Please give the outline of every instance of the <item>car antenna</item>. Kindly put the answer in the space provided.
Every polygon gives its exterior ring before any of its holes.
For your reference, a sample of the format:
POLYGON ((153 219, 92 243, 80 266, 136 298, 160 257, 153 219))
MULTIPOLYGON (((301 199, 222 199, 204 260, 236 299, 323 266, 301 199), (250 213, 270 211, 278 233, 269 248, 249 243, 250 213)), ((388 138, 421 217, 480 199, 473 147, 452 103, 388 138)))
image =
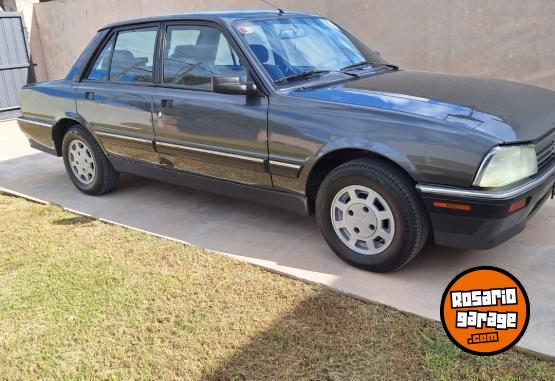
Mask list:
POLYGON ((284 14, 284 11, 280 8, 276 6, 268 1, 264 0, 260 0, 273 8, 277 9, 280 15, 284 14))

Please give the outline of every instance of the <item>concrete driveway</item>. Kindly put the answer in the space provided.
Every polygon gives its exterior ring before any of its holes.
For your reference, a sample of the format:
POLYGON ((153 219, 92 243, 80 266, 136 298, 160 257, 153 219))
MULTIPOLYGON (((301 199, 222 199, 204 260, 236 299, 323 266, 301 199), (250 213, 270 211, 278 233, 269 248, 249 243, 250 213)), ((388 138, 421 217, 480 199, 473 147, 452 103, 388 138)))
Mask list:
POLYGON ((77 191, 66 175, 61 159, 29 149, 15 122, 0 123, 0 187, 64 206, 69 209, 234 256, 246 261, 297 277, 320 283, 336 289, 433 319, 439 319, 439 305, 443 289, 455 275, 468 268, 481 265, 494 265, 512 272, 524 285, 531 299, 531 317, 528 330, 518 346, 555 357, 555 201, 550 201, 530 222, 525 232, 495 249, 487 251, 471 251, 429 246, 410 264, 400 271, 389 274, 374 274, 350 267, 338 259, 325 244, 312 217, 300 217, 266 207, 131 176, 123 176, 120 186, 114 193, 100 197, 87 196, 77 191))

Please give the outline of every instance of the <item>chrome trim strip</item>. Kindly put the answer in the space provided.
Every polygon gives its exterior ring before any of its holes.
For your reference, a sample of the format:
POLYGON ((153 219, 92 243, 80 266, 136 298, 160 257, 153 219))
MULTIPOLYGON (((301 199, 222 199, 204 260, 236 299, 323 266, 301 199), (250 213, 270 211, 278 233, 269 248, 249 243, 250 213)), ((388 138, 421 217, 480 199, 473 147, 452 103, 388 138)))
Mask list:
POLYGON ((473 186, 479 186, 484 174, 485 174, 485 170, 497 152, 498 152, 500 148, 501 147, 497 146, 493 148, 486 154, 486 155, 481 164, 476 174, 473 182, 473 186))
POLYGON ((551 177, 555 175, 555 166, 540 177, 534 179, 529 182, 512 189, 503 191, 474 190, 470 189, 451 188, 449 187, 423 184, 417 184, 416 187, 420 192, 444 196, 465 197, 471 198, 503 200, 512 198, 529 191, 535 187, 547 181, 551 177))
POLYGON ((163 142, 158 142, 157 140, 156 145, 159 146, 181 150, 186 151, 202 153, 211 155, 216 156, 231 158, 247 161, 259 164, 264 164, 264 159, 261 159, 253 157, 223 152, 189 146, 175 144, 163 142))
POLYGON ((94 134, 104 137, 119 139, 132 141, 142 143, 148 144, 152 144, 152 140, 145 139, 133 137, 117 134, 108 133, 104 132, 98 132, 98 131, 94 134))
POLYGON ((16 119, 19 122, 27 123, 41 126, 46 127, 52 128, 54 124, 50 124, 42 122, 40 122, 24 118, 20 117, 16 119))
POLYGON ((301 165, 294 164, 270 160, 269 163, 272 166, 276 166, 290 169, 299 170, 301 169, 301 165))

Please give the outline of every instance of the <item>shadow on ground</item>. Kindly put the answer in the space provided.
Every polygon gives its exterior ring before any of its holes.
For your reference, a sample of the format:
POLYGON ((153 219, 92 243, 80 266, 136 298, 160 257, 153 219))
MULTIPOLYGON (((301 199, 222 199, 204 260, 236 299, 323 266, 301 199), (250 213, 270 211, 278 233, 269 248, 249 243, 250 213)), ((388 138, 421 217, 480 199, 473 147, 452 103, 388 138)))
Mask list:
POLYGON ((53 224, 60 225, 70 225, 85 224, 89 223, 95 219, 83 216, 76 216, 78 217, 74 217, 62 219, 53 222, 53 224))
POLYGON ((295 379, 348 380, 378 378, 405 379, 409 373, 414 380, 427 378, 419 358, 419 351, 414 340, 414 335, 426 328, 434 327, 434 323, 381 306, 367 304, 345 297, 341 297, 324 292, 306 300, 247 345, 241 348, 231 357, 225 360, 215 369, 208 369, 203 380, 268 380, 295 379))
POLYGON ((324 291, 304 301, 272 325, 248 344, 240 348, 230 357, 220 362, 216 367, 206 369, 201 379, 205 381, 226 380, 384 380, 463 379, 548 379, 555 369, 550 363, 539 363, 536 359, 512 351, 492 357, 485 358, 464 353, 448 341, 439 323, 427 320, 383 306, 364 303, 351 298, 324 291))

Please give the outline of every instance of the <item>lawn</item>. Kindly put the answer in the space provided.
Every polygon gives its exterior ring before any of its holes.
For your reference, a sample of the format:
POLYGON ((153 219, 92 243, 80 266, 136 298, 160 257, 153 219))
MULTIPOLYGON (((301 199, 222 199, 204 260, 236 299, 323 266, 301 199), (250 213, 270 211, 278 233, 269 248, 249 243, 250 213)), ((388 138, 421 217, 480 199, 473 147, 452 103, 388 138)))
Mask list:
POLYGON ((463 353, 448 341, 440 324, 387 307, 360 301, 322 287, 295 280, 207 251, 72 214, 54 206, 46 206, 0 194, 0 379, 140 379, 251 380, 308 379, 331 380, 406 379, 444 379, 555 380, 555 364, 513 351, 492 357, 477 357, 463 353))

